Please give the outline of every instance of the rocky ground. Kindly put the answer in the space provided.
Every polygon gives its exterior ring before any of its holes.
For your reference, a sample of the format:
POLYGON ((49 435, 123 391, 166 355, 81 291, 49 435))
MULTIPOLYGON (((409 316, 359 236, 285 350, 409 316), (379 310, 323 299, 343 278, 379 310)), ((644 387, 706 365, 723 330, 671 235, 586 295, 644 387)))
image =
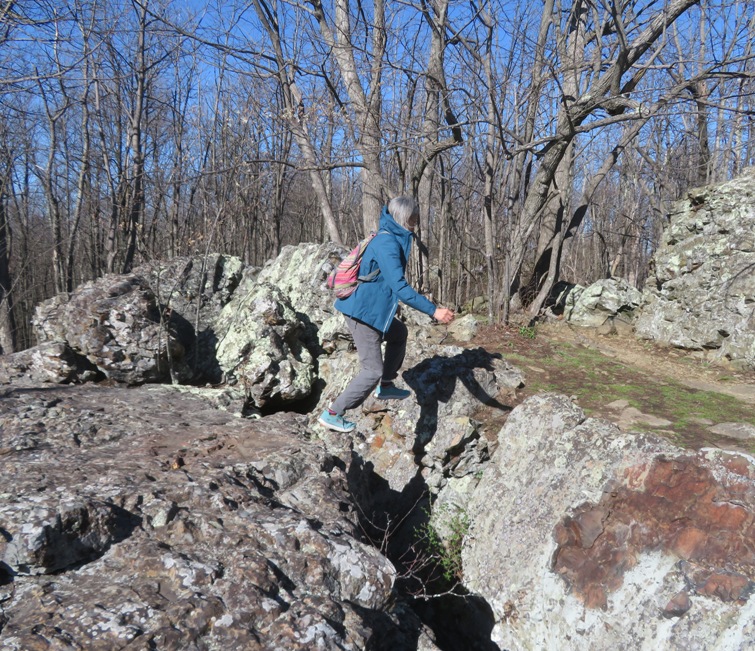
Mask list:
MULTIPOLYGON (((0 510, 0 648, 288 648, 440 650, 517 648, 511 639, 532 640, 535 648, 553 631, 542 630, 561 602, 561 638, 586 616, 582 634, 602 647, 602 631, 629 621, 649 622, 646 629, 620 630, 636 640, 652 639, 658 608, 678 639, 675 648, 722 638, 751 616, 752 561, 751 469, 744 457, 720 452, 684 456, 669 442, 753 451, 753 377, 701 363, 695 356, 561 324, 533 329, 516 327, 482 329, 472 341, 454 342, 460 331, 434 325, 415 331, 401 381, 414 390, 414 398, 395 405, 365 404, 355 436, 330 435, 314 424, 317 409, 306 415, 285 411, 259 418, 240 418, 223 407, 224 390, 149 385, 127 388, 111 381, 70 386, 8 384, 0 389, 0 455, 3 471, 0 510), (415 536, 419 501, 429 492, 437 495, 438 531, 446 514, 469 514, 463 578, 480 603, 455 599, 453 617, 434 600, 417 610, 406 609, 392 588, 411 579, 404 564, 393 565, 373 548, 374 533, 406 521, 406 536, 415 536), (576 527, 578 535, 605 530, 606 553, 621 546, 629 561, 587 558, 567 533, 576 527), (652 502, 659 484, 676 486, 669 503, 696 517, 693 536, 652 502), (653 577, 628 618, 622 600, 636 593, 636 574, 653 577), (629 522, 635 533, 625 550, 618 541, 629 522), (731 509, 740 517, 731 536, 731 509), (660 553, 665 566, 646 565, 660 553), (665 477, 673 456, 674 481, 665 477), (634 485, 637 472, 649 486, 634 485)), ((348 356, 319 364, 324 378, 344 377, 348 356)), ((408 545, 396 531, 384 551, 408 545)))
MULTIPOLYGON (((640 340, 630 334, 602 335, 597 329, 575 327, 565 323, 554 323, 535 327, 501 326, 485 328, 478 332, 473 344, 484 346, 491 352, 500 352, 505 358, 521 368, 526 377, 526 386, 505 403, 512 408, 528 397, 543 391, 554 391, 575 397, 578 403, 589 415, 608 419, 624 430, 650 431, 668 437, 675 443, 695 449, 706 446, 755 452, 755 374, 704 361, 700 354, 640 340)), ((508 410, 487 409, 479 416, 493 424, 488 429, 494 433, 506 418, 508 410)))

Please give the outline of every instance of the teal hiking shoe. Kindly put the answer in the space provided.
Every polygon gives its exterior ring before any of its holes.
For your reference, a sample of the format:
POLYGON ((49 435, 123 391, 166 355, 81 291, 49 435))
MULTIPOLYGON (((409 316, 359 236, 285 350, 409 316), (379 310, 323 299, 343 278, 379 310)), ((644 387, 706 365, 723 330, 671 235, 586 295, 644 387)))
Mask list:
POLYGON ((392 385, 383 386, 379 384, 374 394, 375 398, 382 400, 402 400, 407 398, 411 395, 410 391, 398 388, 392 385))
POLYGON ((330 414, 328 410, 325 408, 318 421, 319 423, 329 429, 335 431, 347 433, 355 430, 356 424, 347 420, 341 415, 336 415, 330 414))

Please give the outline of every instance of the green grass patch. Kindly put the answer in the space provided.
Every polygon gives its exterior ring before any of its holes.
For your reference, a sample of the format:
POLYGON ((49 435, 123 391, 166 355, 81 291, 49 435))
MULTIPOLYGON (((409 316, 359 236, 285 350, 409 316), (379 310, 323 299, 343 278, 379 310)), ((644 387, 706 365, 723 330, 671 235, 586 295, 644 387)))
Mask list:
MULTIPOLYGON (((695 389, 671 380, 660 381, 651 374, 616 361, 597 350, 567 343, 551 343, 539 338, 535 347, 529 348, 515 346, 502 352, 508 360, 522 368, 526 378, 525 394, 529 395, 550 391, 575 396, 579 404, 589 416, 600 415, 613 418, 617 413, 605 406, 620 399, 644 413, 650 414, 672 421, 665 435, 676 444, 693 447, 715 444, 717 437, 708 431, 709 423, 743 422, 755 425, 755 413, 750 405, 726 394, 695 389)), ((743 446, 755 452, 755 443, 743 446)), ((656 430, 639 426, 636 428, 652 432, 656 430)))

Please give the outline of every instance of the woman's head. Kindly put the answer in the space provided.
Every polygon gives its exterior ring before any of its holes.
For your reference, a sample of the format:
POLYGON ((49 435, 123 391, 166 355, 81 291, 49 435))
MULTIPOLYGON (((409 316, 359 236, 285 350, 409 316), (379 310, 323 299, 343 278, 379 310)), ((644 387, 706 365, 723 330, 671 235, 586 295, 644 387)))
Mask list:
POLYGON ((401 196, 391 199, 388 205, 388 211, 399 225, 413 232, 419 223, 419 207, 417 203, 413 198, 406 196, 401 196))

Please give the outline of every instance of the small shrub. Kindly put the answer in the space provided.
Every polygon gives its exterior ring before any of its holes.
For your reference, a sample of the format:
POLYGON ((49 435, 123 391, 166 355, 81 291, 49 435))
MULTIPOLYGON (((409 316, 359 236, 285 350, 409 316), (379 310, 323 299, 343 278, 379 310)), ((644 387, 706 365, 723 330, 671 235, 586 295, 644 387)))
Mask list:
POLYGON ((462 549, 464 538, 469 531, 470 521, 466 512, 458 508, 451 517, 445 517, 449 507, 444 507, 440 514, 427 511, 428 521, 416 529, 417 542, 424 548, 425 552, 440 569, 446 582, 460 582, 463 576, 462 549), (444 539, 440 532, 439 527, 448 532, 444 539), (438 520, 442 519, 442 525, 438 520))
POLYGON ((522 325, 519 329, 519 334, 523 337, 530 339, 535 339, 537 334, 535 326, 528 326, 522 325))

